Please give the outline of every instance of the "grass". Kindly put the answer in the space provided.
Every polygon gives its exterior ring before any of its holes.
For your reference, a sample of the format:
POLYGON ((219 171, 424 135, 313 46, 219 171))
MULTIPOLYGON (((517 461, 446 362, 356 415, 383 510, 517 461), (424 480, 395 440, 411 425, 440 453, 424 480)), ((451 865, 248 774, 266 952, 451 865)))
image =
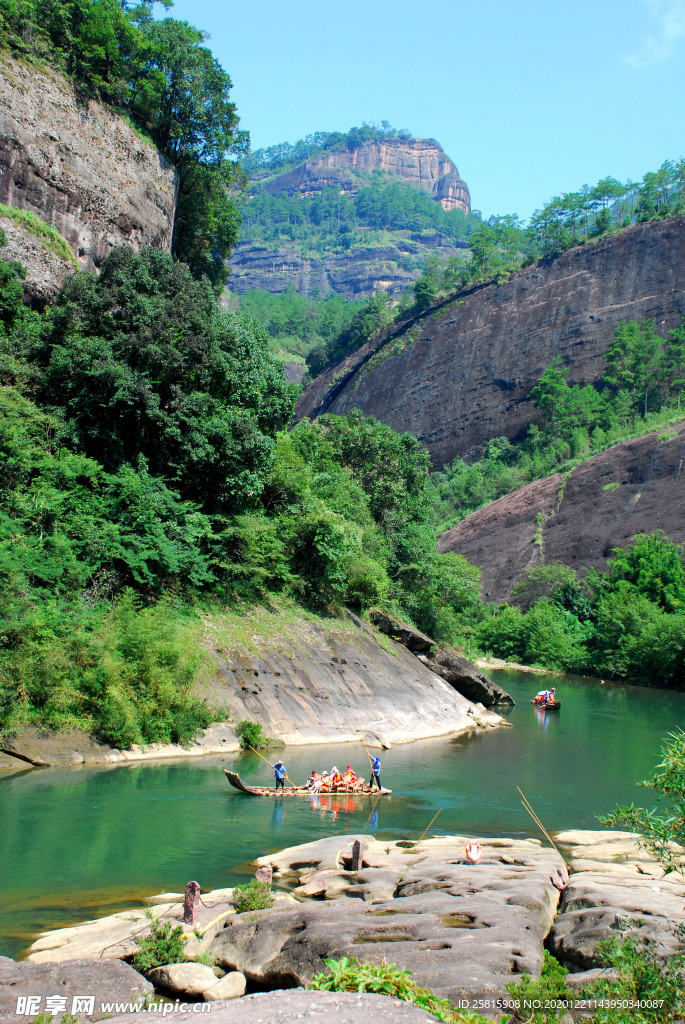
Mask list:
POLYGON ((55 227, 46 223, 33 212, 0 203, 0 217, 6 217, 10 219, 29 233, 39 238, 44 248, 66 262, 70 262, 75 269, 80 270, 74 251, 71 246, 55 227))
POLYGON ((271 892, 271 886, 269 882, 253 879, 248 883, 234 887, 232 901, 237 913, 241 913, 249 911, 268 909, 274 906, 274 899, 271 892))
POLYGON ((616 481, 607 484, 603 486, 602 491, 606 493, 616 489, 620 486, 620 483, 616 481))

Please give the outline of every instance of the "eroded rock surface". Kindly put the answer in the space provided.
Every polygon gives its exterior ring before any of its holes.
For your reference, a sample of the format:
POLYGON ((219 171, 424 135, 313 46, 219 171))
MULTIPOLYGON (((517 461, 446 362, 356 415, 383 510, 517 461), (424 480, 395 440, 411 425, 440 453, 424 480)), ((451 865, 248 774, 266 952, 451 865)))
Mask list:
POLYGON ((570 879, 564 891, 559 914, 550 932, 549 941, 551 950, 558 959, 581 969, 592 969, 600 966, 597 950, 599 943, 621 933, 655 943, 660 954, 665 955, 675 952, 679 944, 673 931, 685 921, 683 893, 685 878, 678 874, 664 875, 664 869, 645 851, 639 848, 634 833, 577 830, 559 833, 556 842, 571 848, 570 879))
POLYGON ((538 414, 529 398, 530 390, 557 354, 569 369, 569 382, 583 385, 598 380, 605 368, 604 358, 620 320, 656 317, 661 334, 679 325, 685 315, 685 216, 642 224, 570 250, 554 261, 539 263, 517 273, 502 284, 474 285, 451 300, 427 309, 418 320, 385 331, 315 380, 301 396, 296 409, 297 418, 327 412, 345 414, 355 407, 400 431, 411 431, 428 450, 437 469, 458 457, 475 458, 483 442, 497 436, 520 437, 538 414))
MULTIPOLYGON (((311 1024, 351 1024, 359 1022, 391 1024, 430 1024, 436 1020, 432 1015, 408 1003, 389 997, 372 994, 320 992, 288 989, 250 995, 224 1006, 216 1004, 212 1007, 211 1024, 298 1024, 304 1019, 311 1024)), ((149 1024, 151 1014, 135 1014, 112 1017, 110 1024, 149 1024)), ((176 1024, 189 1024, 198 1020, 196 1012, 174 1013, 173 1019, 176 1024)))
POLYGON ((543 849, 537 840, 482 840, 483 858, 477 866, 465 859, 463 837, 434 838, 417 844, 382 843, 363 835, 364 857, 361 871, 344 870, 350 862, 353 837, 335 837, 285 850, 256 862, 273 866, 274 878, 300 882, 294 894, 302 899, 309 892, 326 895, 326 901, 307 899, 298 906, 238 915, 228 921, 209 946, 220 967, 241 971, 251 980, 268 985, 302 984, 323 967, 325 957, 353 956, 366 960, 384 959, 414 972, 415 979, 442 997, 496 998, 505 994, 505 984, 524 971, 538 975, 542 965, 542 942, 553 921, 559 895, 550 878, 564 864, 554 851, 543 849))
POLYGON ((60 1012, 68 1015, 72 1008, 72 1001, 75 996, 94 997, 94 1010, 89 1013, 79 1012, 79 1020, 96 1021, 111 1015, 111 1011, 103 1010, 101 1006, 103 1002, 133 1003, 140 1002, 154 991, 152 985, 131 967, 119 960, 79 959, 65 963, 0 962, 0 1020, 5 1024, 24 1022, 28 1019, 26 1015, 16 1013, 18 997, 40 996, 40 1011, 45 1012, 47 998, 52 997, 66 999, 66 1008, 60 1012))
POLYGON ((685 422, 617 445, 577 466, 565 480, 561 473, 529 484, 470 514, 440 537, 438 550, 459 552, 482 569, 483 593, 492 601, 509 600, 511 588, 529 566, 558 561, 574 567, 591 567, 604 572, 613 547, 624 546, 636 533, 650 534, 661 528, 676 544, 685 540, 685 517, 681 514, 685 493, 685 422), (541 534, 542 546, 535 541, 541 534), (541 533, 538 518, 542 517, 541 533))
MULTIPOLYGON (((31 211, 57 229, 73 248, 82 270, 95 270, 114 246, 126 243, 137 249, 149 245, 170 251, 176 201, 176 173, 159 152, 114 111, 98 101, 78 99, 73 84, 53 68, 20 62, 4 51, 0 60, 0 203, 31 211)), ((64 270, 63 264, 53 267, 48 260, 42 267, 29 260, 29 289, 46 298, 56 291, 64 270)))

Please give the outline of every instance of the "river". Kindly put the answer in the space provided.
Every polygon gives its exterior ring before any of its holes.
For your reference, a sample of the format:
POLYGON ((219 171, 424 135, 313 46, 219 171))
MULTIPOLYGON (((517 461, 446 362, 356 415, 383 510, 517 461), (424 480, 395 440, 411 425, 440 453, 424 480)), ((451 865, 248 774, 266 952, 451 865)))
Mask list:
MULTIPOLYGON (((646 802, 650 794, 634 785, 656 764, 662 738, 685 720, 685 694, 608 684, 574 677, 543 677, 514 672, 492 672, 492 676, 512 694, 518 706, 503 711, 514 726, 476 735, 401 745, 383 753, 383 784, 393 790, 392 798, 251 799, 229 787, 221 769, 235 766, 245 780, 263 783, 271 780, 270 769, 253 754, 117 766, 33 769, 0 778, 0 954, 18 956, 39 930, 69 924, 133 905, 160 891, 181 891, 189 879, 197 879, 204 889, 234 884, 250 877, 249 860, 264 853, 336 833, 374 833, 378 838, 417 837, 440 810, 431 832, 521 836, 538 833, 522 807, 517 789, 519 785, 548 829, 599 827, 594 815, 622 802, 646 802), (556 685, 564 706, 557 712, 541 712, 531 707, 529 697, 543 685, 556 685)), ((361 772, 365 767, 364 748, 348 745, 288 749, 283 755, 292 779, 302 782, 311 770, 351 764, 361 772)))

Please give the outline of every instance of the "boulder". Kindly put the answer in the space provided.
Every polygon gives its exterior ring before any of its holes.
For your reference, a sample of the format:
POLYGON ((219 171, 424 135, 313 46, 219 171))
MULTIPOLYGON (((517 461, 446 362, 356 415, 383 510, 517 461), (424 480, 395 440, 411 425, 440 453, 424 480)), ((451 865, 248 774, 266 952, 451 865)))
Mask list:
POLYGON ((369 614, 370 621, 381 631, 394 639, 412 652, 428 652, 431 647, 435 646, 436 642, 412 626, 401 621, 388 613, 373 609, 369 614))
POLYGON ((450 649, 441 649, 433 656, 426 659, 424 663, 443 678, 461 694, 470 700, 481 703, 487 707, 497 705, 513 706, 515 703, 512 697, 469 661, 450 649))
POLYGON ((204 1000, 210 1002, 234 999, 245 995, 247 981, 243 973, 236 971, 232 971, 225 975, 212 986, 204 991, 203 996, 204 1000))
POLYGON ((194 997, 203 996, 206 991, 217 984, 217 979, 211 967, 197 963, 176 963, 154 968, 148 972, 148 978, 157 987, 162 987, 176 994, 194 997))
MULTIPOLYGON (((352 1021, 371 1021, 375 1024, 436 1024, 433 1016, 413 1005, 390 997, 373 994, 323 992, 288 989, 253 994, 224 1006, 218 1004, 212 1007, 211 1024, 274 1024, 300 1024, 305 1019, 311 1024, 348 1024, 352 1021)), ((108 1024, 149 1024, 151 1017, 148 1012, 113 1017, 108 1024)), ((173 1014, 174 1024, 197 1024, 198 1014, 191 1010, 173 1014)))
POLYGON ((35 1013, 46 1012, 46 999, 57 997, 65 1008, 57 1016, 71 1014, 74 996, 95 998, 92 1011, 80 1011, 75 1015, 79 1021, 97 1021, 111 1015, 111 1010, 102 1005, 112 1002, 117 1003, 141 1002, 153 992, 153 986, 133 968, 119 960, 81 959, 67 962, 35 963, 29 961, 0 963, 0 1020, 3 1024, 24 1023, 27 1019, 26 1015, 16 1013, 18 997, 39 997, 39 1008, 35 1013))
POLYGON ((256 863, 272 865, 275 877, 300 881, 296 894, 305 902, 231 917, 210 944, 210 951, 221 968, 240 971, 256 984, 284 986, 305 984, 314 973, 325 969, 324 958, 346 956, 391 963, 412 971, 418 983, 430 987, 439 997, 495 999, 505 995, 505 984, 524 971, 537 977, 541 971, 543 942, 553 920, 560 895, 550 878, 564 866, 560 856, 533 840, 480 840, 484 855, 478 866, 465 861, 466 837, 436 838, 413 844, 380 842, 370 837, 333 837, 262 858, 256 863), (345 870, 354 840, 363 839, 365 857, 360 871, 345 870))

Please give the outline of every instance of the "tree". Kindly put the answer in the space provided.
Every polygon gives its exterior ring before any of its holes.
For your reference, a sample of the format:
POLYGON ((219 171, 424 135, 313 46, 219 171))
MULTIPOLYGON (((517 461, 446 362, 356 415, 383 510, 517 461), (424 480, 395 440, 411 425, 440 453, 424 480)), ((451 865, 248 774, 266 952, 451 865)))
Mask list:
POLYGON ((638 784, 658 794, 656 804, 652 809, 638 808, 633 805, 619 806, 607 815, 598 817, 603 825, 624 828, 639 833, 638 845, 647 850, 665 867, 667 874, 685 868, 685 856, 672 846, 676 844, 682 849, 685 845, 685 732, 679 729, 669 735, 662 748, 662 760, 657 766, 652 776, 638 784), (658 815, 659 805, 666 798, 662 808, 664 813, 658 815))
POLYGON ((567 382, 568 369, 563 368, 562 359, 557 356, 543 374, 536 385, 531 390, 530 395, 536 408, 540 409, 542 414, 541 421, 548 432, 550 444, 554 442, 558 424, 562 418, 569 389, 567 382))
POLYGON ((659 404, 667 366, 664 354, 664 339, 656 334, 654 319, 638 323, 634 321, 622 321, 616 329, 614 339, 606 358, 607 366, 603 379, 617 390, 625 390, 632 395, 635 408, 640 410, 643 416, 647 415, 651 396, 653 405, 659 404))
POLYGON ((99 277, 84 274, 67 280, 32 356, 39 371, 40 401, 63 410, 75 445, 102 462, 110 472, 127 462, 136 465, 142 458, 152 472, 207 508, 239 511, 257 501, 271 455, 275 433, 287 423, 292 409, 292 394, 280 366, 269 354, 267 335, 254 323, 218 309, 209 282, 193 280, 188 268, 158 250, 148 249, 136 254, 126 247, 114 250, 104 262, 99 277))

